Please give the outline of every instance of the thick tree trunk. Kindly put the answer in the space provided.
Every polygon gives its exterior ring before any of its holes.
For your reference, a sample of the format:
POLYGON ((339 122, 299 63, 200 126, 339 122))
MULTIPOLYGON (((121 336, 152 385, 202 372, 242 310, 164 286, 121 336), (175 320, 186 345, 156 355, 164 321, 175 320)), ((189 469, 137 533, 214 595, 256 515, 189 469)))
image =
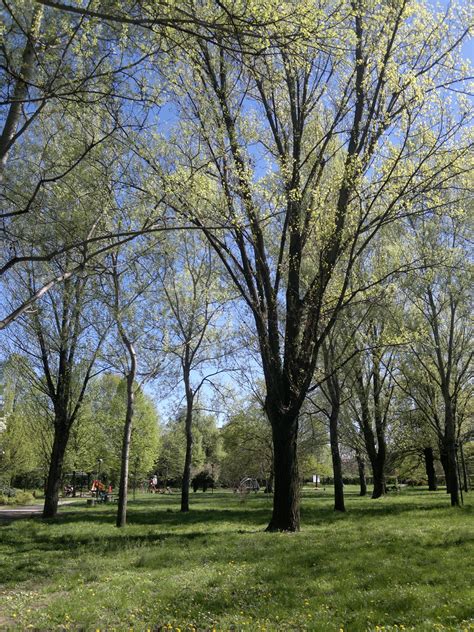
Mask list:
POLYGON ((456 448, 454 440, 446 441, 447 465, 447 474, 449 482, 449 489, 451 504, 451 506, 460 506, 459 489, 459 485, 457 467, 456 448))
POLYGON ((192 404, 188 403, 185 423, 186 441, 186 451, 182 482, 181 499, 181 512, 189 512, 189 493, 191 478, 192 452, 193 441, 192 426, 192 404))
POLYGON ((367 496, 367 484, 365 470, 365 462, 362 456, 358 450, 356 453, 356 458, 358 466, 358 473, 359 477, 360 491, 359 496, 367 496))
POLYGON ((129 460, 131 439, 134 410, 134 389, 133 389, 135 373, 135 369, 134 352, 133 355, 132 368, 127 376, 127 405, 122 446, 118 504, 116 523, 117 528, 126 526, 128 491, 129 465, 129 460))
POLYGON ((372 499, 376 499, 379 498, 385 494, 385 459, 381 458, 380 451, 375 460, 372 464, 373 476, 374 487, 373 488, 372 499))
POLYGON ((429 491, 437 491, 437 483, 436 474, 434 466, 434 458, 433 449, 430 447, 425 447, 423 451, 425 463, 426 472, 428 481, 429 491))
POLYGON ((343 512, 345 511, 344 498, 344 490, 342 474, 342 466, 339 448, 338 431, 338 422, 339 408, 333 404, 329 421, 330 433, 330 441, 333 471, 334 485, 334 510, 343 512))
POLYGON ((446 455, 447 471, 447 484, 449 487, 451 506, 460 506, 459 487, 456 447, 456 428, 455 417, 452 402, 449 396, 449 393, 445 393, 445 425, 444 450, 446 455))
POLYGON ((272 517, 266 530, 270 532, 281 531, 299 531, 300 525, 300 496, 297 451, 298 417, 279 419, 275 416, 269 416, 272 426, 272 431, 274 450, 274 463, 275 485, 272 517))
POLYGON ((45 499, 43 511, 43 518, 52 518, 56 516, 58 507, 59 495, 63 466, 64 457, 69 436, 69 427, 66 421, 60 421, 56 420, 54 431, 54 436, 50 463, 45 492, 45 499))

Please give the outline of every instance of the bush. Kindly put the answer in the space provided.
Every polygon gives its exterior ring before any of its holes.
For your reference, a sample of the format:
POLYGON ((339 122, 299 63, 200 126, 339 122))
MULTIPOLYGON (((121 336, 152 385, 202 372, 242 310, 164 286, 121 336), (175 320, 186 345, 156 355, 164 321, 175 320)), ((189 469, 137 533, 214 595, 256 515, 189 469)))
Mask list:
POLYGON ((208 488, 215 488, 215 483, 214 478, 206 471, 202 471, 195 476, 192 480, 192 485, 194 493, 201 487, 204 493, 208 488))
POLYGON ((0 488, 0 495, 4 497, 9 498, 15 497, 16 493, 16 489, 8 486, 3 486, 1 487, 0 488))
POLYGON ((27 491, 17 491, 15 498, 15 504, 21 505, 24 504, 30 504, 34 502, 35 500, 34 496, 31 492, 27 491))
POLYGON ((424 479, 410 478, 406 479, 403 479, 402 482, 407 485, 411 487, 426 486, 428 482, 424 479))
POLYGON ((34 503, 35 499, 31 492, 26 492, 12 488, 4 487, 0 489, 0 505, 22 505, 34 503))

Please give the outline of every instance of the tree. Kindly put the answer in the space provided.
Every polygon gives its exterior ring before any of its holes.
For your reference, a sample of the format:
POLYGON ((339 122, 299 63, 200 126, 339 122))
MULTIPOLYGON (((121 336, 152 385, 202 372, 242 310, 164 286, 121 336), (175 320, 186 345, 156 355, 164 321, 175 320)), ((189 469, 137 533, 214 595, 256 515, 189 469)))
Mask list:
POLYGON ((137 355, 134 342, 128 333, 123 320, 123 308, 122 289, 123 282, 118 267, 118 253, 111 253, 111 267, 114 295, 114 316, 121 341, 127 352, 128 358, 125 371, 126 385, 126 409, 121 458, 119 493, 116 526, 121 527, 126 526, 127 497, 129 472, 129 457, 134 411, 135 389, 135 382, 137 371, 137 355))
POLYGON ((398 384, 411 399, 419 415, 437 437, 448 490, 453 506, 460 505, 457 450, 464 426, 468 435, 469 409, 472 394, 471 366, 472 358, 472 331, 469 321, 470 302, 469 295, 470 280, 472 273, 467 255, 467 243, 464 230, 464 213, 456 213, 456 204, 451 202, 452 211, 444 216, 433 215, 412 224, 413 233, 410 247, 416 249, 425 264, 425 269, 410 276, 404 288, 407 304, 407 325, 412 333, 412 340, 398 384))
MULTIPOLYGON (((315 383, 309 391, 319 389, 321 396, 318 402, 312 395, 308 397, 312 405, 316 410, 324 415, 328 423, 334 486, 334 510, 345 512, 344 495, 344 487, 340 446, 342 442, 340 435, 344 436, 344 429, 341 434, 341 421, 347 414, 352 395, 346 385, 350 380, 351 366, 360 352, 354 345, 354 341, 367 316, 367 310, 348 310, 340 316, 335 326, 328 335, 322 346, 322 366, 316 368, 315 383)), ((361 495, 365 495, 363 488, 365 481, 365 476, 361 471, 361 495)), ((352 440, 347 441, 347 432, 345 433, 346 441, 348 445, 354 442, 354 433, 348 432, 352 440)))
POLYGON ((41 412, 34 392, 24 376, 29 367, 24 357, 13 353, 3 364, 3 384, 4 409, 6 421, 5 428, 0 429, 0 449, 2 453, 0 460, 0 479, 11 486, 13 478, 30 473, 40 467, 41 461, 41 443, 38 439, 38 433, 32 426, 30 419, 32 415, 40 416, 41 412))
POLYGON ((228 486, 236 487, 245 476, 266 481, 266 492, 272 492, 274 476, 273 449, 270 425, 261 406, 256 401, 244 406, 237 405, 241 410, 230 415, 228 420, 222 429, 223 446, 224 454, 221 470, 221 479, 228 486))
POLYGON ((240 51, 230 51, 198 38, 188 60, 178 63, 171 78, 183 114, 174 162, 167 175, 159 161, 146 156, 153 171, 166 182, 167 204, 202 228, 254 318, 267 392, 265 408, 272 427, 275 462, 275 490, 273 512, 268 531, 300 529, 297 452, 298 418, 324 341, 344 306, 361 291, 354 279, 354 267, 377 232, 417 209, 421 199, 429 200, 435 185, 445 186, 442 163, 452 164, 467 151, 458 133, 466 121, 464 106, 445 116, 448 103, 440 98, 444 89, 463 79, 454 60, 467 31, 451 27, 449 10, 443 17, 425 8, 416 13, 406 0, 380 7, 359 0, 334 7, 326 5, 306 16, 307 41, 283 44, 264 28, 261 35, 274 45, 265 56, 247 56, 245 35, 239 39, 240 51), (208 224, 221 220, 221 230, 210 229, 208 224), (350 53, 342 42, 349 42, 350 53))
POLYGON ((387 458, 387 432, 389 425, 395 386, 391 371, 394 361, 394 353, 387 338, 387 331, 386 320, 372 317, 368 318, 367 322, 364 326, 365 334, 363 345, 352 364, 353 386, 356 397, 350 404, 361 433, 364 439, 365 449, 371 463, 374 485, 372 498, 378 498, 385 494, 385 482, 387 458))
POLYGON ((181 494, 181 512, 189 512, 189 489, 191 481, 191 469, 193 449, 193 416, 195 403, 203 387, 211 385, 224 370, 226 358, 232 353, 231 332, 227 326, 223 332, 224 309, 227 297, 219 280, 218 270, 212 250, 196 232, 189 235, 180 235, 180 243, 173 243, 170 236, 168 240, 168 252, 173 252, 168 257, 161 276, 161 287, 168 339, 168 352, 179 362, 180 380, 183 384, 186 409, 184 423, 185 427, 186 445, 181 494))
POLYGON ((327 414, 329 423, 329 429, 334 485, 334 507, 335 511, 345 512, 344 495, 344 489, 342 471, 342 464, 339 446, 339 420, 341 405, 341 386, 337 368, 337 362, 334 348, 330 340, 323 344, 323 350, 324 364, 326 379, 321 388, 331 408, 327 414))
MULTIPOLYGON (((99 458, 102 459, 102 471, 107 474, 109 480, 113 485, 120 484, 124 424, 127 408, 127 381, 123 375, 107 372, 94 380, 90 387, 83 406, 81 416, 76 427, 80 433, 79 441, 85 447, 78 456, 78 466, 85 471, 94 472, 99 458)), ((133 428, 131 435, 129 461, 138 475, 146 475, 150 473, 160 452, 161 438, 158 413, 151 397, 135 383, 134 413, 133 428)))
MULTIPOLYGON (((164 485, 177 485, 181 486, 186 452, 186 436, 184 420, 186 415, 186 410, 181 410, 175 419, 171 419, 163 428, 163 445, 156 463, 156 470, 164 485)), ((215 418, 211 415, 203 414, 198 408, 194 413, 193 443, 191 476, 194 472, 207 471, 215 480, 222 458, 222 448, 220 435, 218 431, 215 418)))
MULTIPOLYGON (((51 242, 39 249, 35 227, 50 225, 53 234, 55 224, 62 221, 63 206, 59 212, 53 201, 63 202, 63 190, 72 186, 71 177, 77 169, 82 169, 76 188, 79 199, 85 194, 84 161, 97 170, 100 159, 113 166, 118 158, 109 151, 112 144, 123 140, 124 136, 140 126, 128 104, 151 98, 138 75, 149 57, 159 51, 160 43, 141 40, 138 47, 133 33, 126 34, 103 23, 99 34, 96 22, 45 8, 39 3, 14 0, 6 4, 2 16, 2 46, 0 52, 0 118, 0 186, 2 251, 0 257, 0 278, 7 283, 13 270, 27 262, 38 263, 44 277, 42 283, 18 305, 8 304, 0 320, 0 329, 5 329, 53 286, 82 271, 86 264, 110 248, 110 226, 99 204, 88 233, 63 235, 62 242, 51 242), (66 252, 72 253, 70 268, 57 275, 54 267, 48 268, 47 264, 61 257, 66 252), (127 46, 133 47, 132 60, 128 54, 127 46), (104 157, 104 144, 110 153, 104 157)), ((126 232, 125 241, 143 232, 143 227, 126 232)), ((160 90, 155 82, 151 91, 155 98, 160 90)))
MULTIPOLYGON (((68 279, 45 299, 38 303, 34 311, 21 319, 21 327, 14 339, 15 347, 30 358, 31 366, 28 377, 35 388, 49 398, 52 425, 54 434, 45 494, 44 517, 48 518, 56 516, 65 453, 71 429, 79 414, 93 371, 99 349, 108 330, 108 323, 101 320, 92 280, 86 274, 68 279)), ((34 274, 30 269, 21 279, 29 292, 33 289, 37 281, 34 274)))

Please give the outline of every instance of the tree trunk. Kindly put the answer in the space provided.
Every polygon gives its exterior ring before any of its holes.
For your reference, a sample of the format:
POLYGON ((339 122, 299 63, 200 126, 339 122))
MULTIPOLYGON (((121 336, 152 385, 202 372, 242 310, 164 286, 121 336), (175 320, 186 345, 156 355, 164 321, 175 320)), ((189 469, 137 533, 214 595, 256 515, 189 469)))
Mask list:
POLYGON ((378 454, 375 460, 372 464, 374 486, 372 495, 372 499, 376 499, 379 498, 385 494, 385 472, 384 470, 385 460, 380 454, 380 449, 378 454))
POLYGON ((434 466, 434 458, 433 449, 430 447, 426 447, 423 451, 425 461, 425 465, 427 477, 428 481, 429 491, 437 491, 437 483, 436 474, 434 466))
POLYGON ((454 440, 446 440, 447 468, 447 479, 449 482, 449 491, 451 503, 451 506, 460 506, 459 491, 459 486, 457 468, 456 448, 454 440))
POLYGON ((135 373, 134 353, 133 355, 132 368, 127 376, 127 405, 122 446, 120 478, 119 487, 118 507, 116 521, 116 527, 122 527, 126 526, 127 505, 128 495, 129 460, 132 429, 134 410, 134 392, 133 388, 135 373))
POLYGON ((359 477, 360 491, 359 496, 367 496, 367 484, 365 472, 365 462, 362 456, 359 451, 356 451, 356 458, 358 466, 358 473, 359 477))
MULTIPOLYGON (((120 297, 121 289, 119 275, 117 269, 117 254, 112 254, 112 261, 113 280, 115 293, 115 317, 118 330, 121 339, 128 352, 130 362, 128 372, 126 376, 126 399, 127 405, 122 446, 118 504, 116 520, 116 527, 122 527, 126 526, 128 491, 129 467, 130 449, 134 411, 134 402, 135 396, 134 389, 134 385, 137 369, 137 358, 135 348, 132 341, 129 338, 121 320, 120 297)), ((136 462, 134 480, 133 497, 135 501, 136 474, 137 464, 136 462)))
POLYGON ((464 444, 460 443, 460 451, 461 461, 463 476, 463 487, 466 494, 469 490, 469 482, 467 473, 467 469, 464 454, 463 445, 464 444))
POLYGON ((59 495, 63 467, 64 457, 69 436, 69 427, 67 422, 63 420, 61 421, 56 420, 54 428, 54 436, 50 463, 45 492, 45 499, 43 511, 43 518, 52 518, 56 516, 58 507, 59 495))
POLYGON ((300 496, 297 451, 298 417, 279 419, 275 416, 269 416, 272 427, 272 433, 274 449, 274 463, 275 487, 273 501, 273 515, 266 530, 270 532, 281 531, 299 531, 300 525, 300 496))
POLYGON ((191 478, 192 450, 193 443, 192 424, 192 402, 188 402, 185 422, 186 444, 185 463, 183 472, 181 496, 181 512, 189 512, 189 493, 191 478))
POLYGON ((334 482, 334 510, 343 512, 345 511, 344 498, 344 490, 342 474, 342 466, 339 448, 338 433, 338 423, 339 407, 333 404, 332 407, 329 422, 331 451, 334 482))
POLYGON ((450 492, 450 483, 448 471, 448 460, 446 450, 443 444, 441 447, 440 445, 440 460, 442 465, 445 478, 446 490, 446 491, 449 495, 450 492))
POLYGON ((452 402, 449 396, 449 393, 445 393, 445 426, 444 447, 447 459, 447 486, 449 483, 449 489, 451 506, 460 506, 458 471, 457 466, 456 441, 456 425, 454 412, 452 402))

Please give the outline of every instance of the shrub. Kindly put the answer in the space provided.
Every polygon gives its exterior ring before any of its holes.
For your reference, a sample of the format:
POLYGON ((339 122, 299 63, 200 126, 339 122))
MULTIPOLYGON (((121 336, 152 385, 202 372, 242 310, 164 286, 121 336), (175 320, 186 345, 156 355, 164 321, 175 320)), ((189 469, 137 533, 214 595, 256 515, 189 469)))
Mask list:
POLYGON ((206 471, 202 471, 196 475, 192 480, 192 485, 194 493, 201 487, 204 493, 208 488, 215 488, 215 483, 214 478, 206 471))
POLYGON ((15 504, 21 505, 24 504, 30 504, 34 502, 35 500, 34 496, 31 492, 27 491, 17 491, 15 498, 15 504))
POLYGON ((19 505, 30 504, 34 502, 35 498, 31 492, 26 492, 12 488, 4 487, 0 489, 0 505, 19 505))

